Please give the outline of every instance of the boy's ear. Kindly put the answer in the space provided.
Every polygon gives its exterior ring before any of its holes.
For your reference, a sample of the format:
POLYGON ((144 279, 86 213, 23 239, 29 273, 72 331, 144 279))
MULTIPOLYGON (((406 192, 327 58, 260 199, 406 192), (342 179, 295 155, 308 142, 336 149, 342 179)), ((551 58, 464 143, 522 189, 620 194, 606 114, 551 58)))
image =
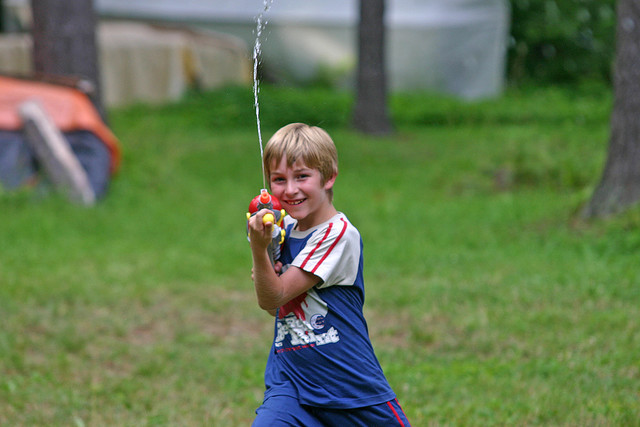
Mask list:
POLYGON ((338 173, 337 169, 336 171, 334 171, 332 175, 325 181, 324 186, 323 186, 325 190, 330 190, 333 186, 337 177, 338 173))

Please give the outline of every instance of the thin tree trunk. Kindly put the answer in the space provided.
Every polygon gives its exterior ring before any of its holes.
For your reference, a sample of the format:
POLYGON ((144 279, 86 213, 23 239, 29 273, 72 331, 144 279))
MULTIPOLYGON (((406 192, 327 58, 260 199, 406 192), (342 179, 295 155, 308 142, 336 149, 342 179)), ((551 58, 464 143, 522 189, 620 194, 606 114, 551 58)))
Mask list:
POLYGON ((635 0, 619 0, 617 8, 617 52, 614 75, 614 104, 611 119, 611 132, 607 160, 601 181, 583 213, 585 217, 600 217, 620 212, 640 201, 640 3, 635 0))
POLYGON ((387 134, 391 132, 392 128, 387 109, 387 87, 385 69, 384 41, 385 35, 384 15, 385 5, 385 0, 360 0, 360 21, 358 27, 358 59, 356 100, 353 119, 353 124, 356 129, 369 134, 387 134))

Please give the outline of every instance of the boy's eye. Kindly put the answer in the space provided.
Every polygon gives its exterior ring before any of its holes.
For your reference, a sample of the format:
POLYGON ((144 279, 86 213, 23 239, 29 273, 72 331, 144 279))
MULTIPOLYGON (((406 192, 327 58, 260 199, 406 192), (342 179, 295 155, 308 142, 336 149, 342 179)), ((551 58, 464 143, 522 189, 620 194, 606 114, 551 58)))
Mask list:
POLYGON ((300 179, 304 179, 309 177, 309 175, 307 174, 301 174, 297 175, 297 178, 300 179))
POLYGON ((280 183, 284 182, 284 178, 278 177, 274 177, 276 178, 272 178, 272 182, 275 183, 280 183))

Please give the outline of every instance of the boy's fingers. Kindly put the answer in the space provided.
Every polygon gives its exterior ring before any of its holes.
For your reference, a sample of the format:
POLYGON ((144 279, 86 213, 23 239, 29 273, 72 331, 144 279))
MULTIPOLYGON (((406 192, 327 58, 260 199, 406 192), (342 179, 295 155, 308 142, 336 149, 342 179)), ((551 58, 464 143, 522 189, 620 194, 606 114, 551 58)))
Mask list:
POLYGON ((249 224, 252 230, 253 230, 267 234, 270 236, 275 219, 272 212, 267 209, 262 209, 255 214, 250 220, 249 224))
POLYGON ((263 224, 266 228, 270 230, 275 221, 273 214, 270 210, 267 209, 263 209, 256 214, 256 219, 259 223, 263 224))

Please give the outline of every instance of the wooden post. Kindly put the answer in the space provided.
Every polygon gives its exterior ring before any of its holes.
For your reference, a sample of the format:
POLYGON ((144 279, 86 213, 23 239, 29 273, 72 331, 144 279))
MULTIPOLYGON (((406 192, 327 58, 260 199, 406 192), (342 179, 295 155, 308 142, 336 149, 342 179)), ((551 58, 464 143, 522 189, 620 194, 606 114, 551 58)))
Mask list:
POLYGON ((36 101, 26 101, 19 106, 19 113, 24 123, 24 131, 27 143, 34 152, 37 160, 51 180, 55 188, 67 196, 71 201, 89 206, 95 203, 96 198, 85 171, 71 149, 70 145, 48 115, 36 101))

